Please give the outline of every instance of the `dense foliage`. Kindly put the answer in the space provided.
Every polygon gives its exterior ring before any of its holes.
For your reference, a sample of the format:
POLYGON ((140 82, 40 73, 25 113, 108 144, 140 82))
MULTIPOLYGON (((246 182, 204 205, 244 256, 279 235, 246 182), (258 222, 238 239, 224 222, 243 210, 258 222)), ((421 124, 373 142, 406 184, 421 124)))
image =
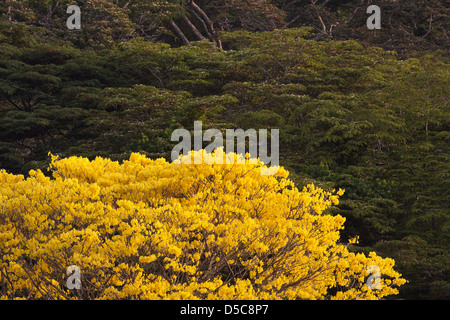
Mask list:
POLYGON ((13 174, 28 174, 29 170, 45 169, 49 163, 48 151, 63 157, 82 156, 91 159, 100 156, 116 161, 129 159, 131 153, 139 152, 153 159, 162 157, 168 160, 174 143, 169 140, 173 130, 181 127, 192 129, 194 120, 202 120, 205 128, 280 128, 281 162, 299 189, 312 183, 327 191, 341 188, 346 190, 338 205, 327 209, 328 214, 346 217, 345 229, 341 231, 341 242, 359 235, 359 245, 349 246, 350 251, 367 253, 374 251, 381 256, 394 258, 398 270, 409 282, 400 288, 400 298, 449 298, 450 287, 449 228, 450 187, 449 116, 448 10, 442 1, 381 1, 383 30, 370 31, 365 28, 367 1, 216 1, 119 1, 93 0, 79 1, 83 16, 83 30, 68 30, 66 25, 68 1, 7 1, 0 5, 0 167, 13 174))

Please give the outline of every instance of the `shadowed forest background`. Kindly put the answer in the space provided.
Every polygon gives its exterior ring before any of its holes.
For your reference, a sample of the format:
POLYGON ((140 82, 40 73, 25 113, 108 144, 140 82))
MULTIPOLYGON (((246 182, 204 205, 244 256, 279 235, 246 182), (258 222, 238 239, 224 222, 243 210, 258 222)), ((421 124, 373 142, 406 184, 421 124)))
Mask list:
POLYGON ((345 189, 339 205, 328 211, 346 218, 343 241, 358 235, 360 242, 350 249, 367 253, 371 250, 394 259, 398 270, 409 282, 400 288, 400 299, 449 299, 450 160, 449 67, 449 6, 445 0, 415 1, 357 1, 309 0, 287 1, 228 0, 208 1, 92 0, 76 1, 81 8, 82 30, 68 30, 66 8, 75 1, 39 0, 5 0, 0 3, 0 168, 16 174, 27 174, 30 169, 46 169, 50 161, 49 152, 61 156, 107 157, 114 160, 128 159, 132 152, 139 152, 153 158, 168 158, 175 143, 169 140, 174 129, 181 128, 193 129, 194 120, 203 120, 203 128, 280 129, 280 164, 290 171, 292 180, 300 187, 312 183, 326 190, 345 189), (372 3, 381 7, 382 30, 368 30, 366 9, 372 3))

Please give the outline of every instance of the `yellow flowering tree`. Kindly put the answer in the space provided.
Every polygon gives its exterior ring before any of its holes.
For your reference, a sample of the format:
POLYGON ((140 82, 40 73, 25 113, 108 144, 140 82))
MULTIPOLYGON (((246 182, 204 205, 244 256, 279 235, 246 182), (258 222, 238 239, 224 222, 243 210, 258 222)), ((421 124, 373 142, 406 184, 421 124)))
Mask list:
MULTIPOLYGON (((337 203, 342 191, 332 194, 310 185, 299 191, 287 177, 289 173, 280 167, 276 175, 260 175, 263 163, 251 164, 244 159, 245 164, 185 164, 169 163, 162 159, 152 160, 140 154, 133 154, 121 164, 104 158, 88 159, 76 157, 62 159, 52 156, 52 179, 39 171, 30 171, 28 178, 0 171, 0 296, 5 299, 21 298, 30 299, 326 299, 376 299, 397 293, 397 287, 406 281, 393 269, 394 261, 372 253, 368 256, 349 252, 346 245, 339 243, 339 230, 343 228, 345 218, 322 213, 326 208, 337 203), (67 268, 72 265, 79 267, 81 278, 81 289, 69 289, 67 268), (377 266, 380 273, 376 289, 370 286, 368 266, 377 266)), ((202 153, 206 160, 214 155, 202 153)))

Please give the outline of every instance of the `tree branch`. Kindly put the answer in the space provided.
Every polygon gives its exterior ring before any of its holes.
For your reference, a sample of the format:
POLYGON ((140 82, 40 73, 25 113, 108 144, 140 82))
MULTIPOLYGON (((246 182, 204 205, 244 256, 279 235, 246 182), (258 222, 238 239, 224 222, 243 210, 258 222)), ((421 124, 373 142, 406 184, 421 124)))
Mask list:
POLYGON ((190 13, 194 15, 197 19, 203 26, 206 33, 209 39, 210 38, 213 42, 214 40, 214 39, 210 33, 207 26, 205 22, 196 12, 189 8, 186 8, 190 13))
POLYGON ((432 29, 433 17, 433 13, 431 13, 430 17, 429 28, 427 32, 424 36, 421 37, 424 38, 425 38, 431 33, 432 29))
POLYGON ((184 15, 183 14, 182 18, 184 22, 188 25, 196 37, 200 40, 205 40, 205 38, 199 31, 196 27, 189 19, 189 18, 184 15))
POLYGON ((175 31, 177 34, 181 39, 185 45, 189 45, 189 41, 181 30, 173 20, 172 19, 169 23, 175 31))
POLYGON ((207 26, 207 28, 213 39, 213 41, 215 41, 218 48, 222 49, 222 45, 220 40, 217 34, 214 29, 213 23, 214 25, 214 23, 202 9, 192 0, 188 0, 187 2, 198 15, 203 19, 207 26))
POLYGON ((9 98, 5 96, 4 96, 6 100, 10 103, 17 109, 21 111, 23 111, 23 108, 21 108, 9 98))
POLYGON ((287 3, 288 4, 283 5, 282 10, 285 10, 291 6, 297 3, 299 3, 303 0, 296 0, 292 1, 287 3))

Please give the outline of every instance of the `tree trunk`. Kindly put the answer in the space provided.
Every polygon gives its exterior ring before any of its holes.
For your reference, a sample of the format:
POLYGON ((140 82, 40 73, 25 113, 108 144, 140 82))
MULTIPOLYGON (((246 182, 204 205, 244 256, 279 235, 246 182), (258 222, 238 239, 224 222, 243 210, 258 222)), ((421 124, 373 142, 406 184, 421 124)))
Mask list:
POLYGON ((185 16, 182 17, 182 18, 184 22, 188 25, 196 37, 200 40, 205 40, 205 38, 199 31, 193 23, 185 16))
POLYGON ((213 23, 214 25, 214 23, 208 16, 194 1, 191 0, 186 2, 188 3, 186 4, 190 5, 193 10, 194 11, 203 19, 207 27, 208 31, 211 35, 212 39, 216 44, 218 48, 222 49, 222 45, 220 40, 217 34, 214 29, 213 23))
POLYGON ((8 10, 6 15, 7 15, 9 23, 10 22, 12 22, 11 11, 11 6, 8 6, 8 10))
POLYGON ((173 20, 172 19, 169 23, 175 31, 177 34, 181 39, 185 45, 189 45, 189 41, 181 30, 173 20))

